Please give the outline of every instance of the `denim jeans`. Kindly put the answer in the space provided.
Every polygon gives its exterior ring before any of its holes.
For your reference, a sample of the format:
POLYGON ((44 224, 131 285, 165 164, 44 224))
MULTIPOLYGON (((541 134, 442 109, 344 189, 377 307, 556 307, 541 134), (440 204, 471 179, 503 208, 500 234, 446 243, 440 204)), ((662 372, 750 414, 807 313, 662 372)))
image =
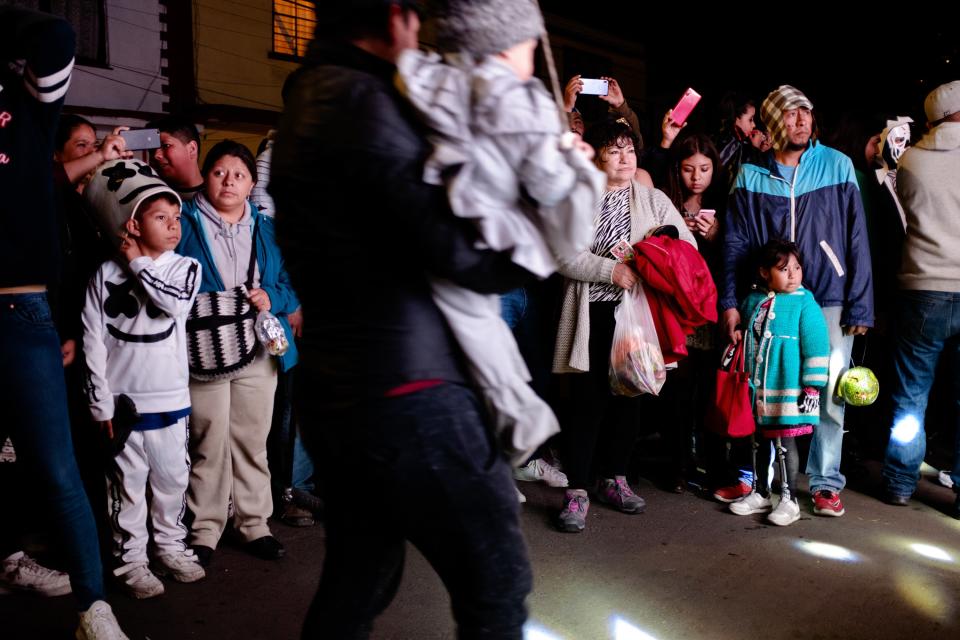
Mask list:
POLYGON ((312 460, 302 445, 298 425, 298 417, 294 411, 293 396, 297 369, 293 368, 285 372, 278 372, 276 392, 274 402, 274 410, 270 433, 268 437, 268 459, 271 475, 271 482, 275 503, 279 504, 285 489, 294 488, 313 491, 312 477, 314 472, 312 460))
MULTIPOLYGON (((910 290, 903 290, 898 307, 898 332, 894 363, 896 377, 891 381, 894 411, 889 443, 887 447, 882 474, 886 489, 892 493, 904 496, 912 495, 918 483, 920 467, 926 453, 926 436, 924 426, 924 418, 938 360, 944 351, 951 361, 950 371, 953 381, 954 401, 960 405, 960 375, 957 368, 960 360, 960 293, 910 290)), ((952 477, 956 487, 960 487, 960 435, 955 452, 952 477)))
POLYGON ((512 329, 516 329, 525 315, 527 310, 528 298, 527 291, 522 287, 506 292, 500 296, 501 308, 501 316, 506 324, 512 329))
POLYGON ((460 638, 521 639, 526 612, 524 601, 532 586, 531 571, 519 523, 519 511, 511 471, 483 422, 476 396, 467 387, 447 383, 399 397, 345 400, 354 389, 337 389, 336 380, 313 378, 307 369, 298 375, 298 399, 305 443, 317 460, 325 506, 326 549, 321 581, 304 625, 302 638, 368 639, 374 620, 392 601, 402 578, 406 540, 416 546, 437 572, 448 590, 460 638))
POLYGON ((838 493, 845 487, 846 479, 840 471, 845 405, 835 394, 838 379, 849 367, 854 338, 844 334, 840 323, 842 307, 828 307, 823 310, 828 329, 830 352, 828 384, 821 395, 820 421, 813 431, 806 470, 808 475, 811 494, 824 489, 838 493))
POLYGON ((104 599, 102 567, 94 518, 80 475, 74 454, 67 403, 66 387, 59 341, 45 293, 0 295, 0 400, 5 411, 3 431, 7 431, 28 474, 38 485, 37 495, 48 502, 55 529, 61 537, 72 585, 80 610, 86 610, 95 600, 104 599))

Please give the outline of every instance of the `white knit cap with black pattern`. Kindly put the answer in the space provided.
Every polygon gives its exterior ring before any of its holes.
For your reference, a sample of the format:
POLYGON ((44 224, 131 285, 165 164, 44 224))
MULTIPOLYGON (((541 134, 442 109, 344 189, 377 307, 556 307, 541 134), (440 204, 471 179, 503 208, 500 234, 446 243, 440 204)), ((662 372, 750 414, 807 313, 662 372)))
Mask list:
POLYGON ((98 167, 84 191, 84 197, 94 211, 101 232, 113 239, 124 229, 126 222, 136 214, 140 204, 150 197, 162 193, 172 196, 178 204, 182 204, 179 195, 160 178, 149 165, 138 160, 118 159, 104 163, 98 167))

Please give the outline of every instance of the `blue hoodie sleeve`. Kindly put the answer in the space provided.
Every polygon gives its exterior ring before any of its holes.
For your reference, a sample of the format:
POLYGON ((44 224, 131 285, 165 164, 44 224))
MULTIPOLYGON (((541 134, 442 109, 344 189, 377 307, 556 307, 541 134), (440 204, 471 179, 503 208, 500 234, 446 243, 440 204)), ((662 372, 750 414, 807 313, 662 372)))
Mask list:
POLYGON ((844 305, 840 324, 847 326, 865 326, 872 327, 874 323, 874 303, 871 254, 862 199, 856 180, 852 162, 847 158, 845 167, 846 179, 843 189, 842 200, 845 210, 848 249, 846 258, 847 278, 844 305))
POLYGON ((744 187, 744 175, 741 169, 730 197, 725 223, 722 270, 719 295, 719 309, 723 311, 737 307, 737 294, 736 279, 742 267, 743 261, 749 257, 750 245, 748 216, 750 215, 749 193, 744 187))

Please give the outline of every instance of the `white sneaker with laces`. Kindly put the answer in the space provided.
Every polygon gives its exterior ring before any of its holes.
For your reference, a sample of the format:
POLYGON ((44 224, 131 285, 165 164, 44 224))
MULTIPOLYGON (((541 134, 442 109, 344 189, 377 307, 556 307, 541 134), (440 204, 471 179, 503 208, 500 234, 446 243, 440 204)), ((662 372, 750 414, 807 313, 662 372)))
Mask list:
POLYGON ((44 567, 20 550, 3 560, 0 576, 0 589, 5 588, 34 593, 48 597, 64 595, 72 591, 69 576, 65 573, 44 567))
POLYGON ((205 571, 192 550, 188 549, 179 553, 163 554, 158 554, 155 559, 153 570, 157 575, 170 577, 180 583, 190 583, 198 581, 205 577, 205 571))
POLYGON ((779 526, 787 526, 795 522, 800 519, 800 510, 799 505, 796 499, 791 499, 787 500, 781 500, 777 507, 767 517, 768 521, 779 526))
POLYGON ((99 600, 93 603, 90 608, 80 614, 79 624, 75 634, 76 640, 129 640, 127 636, 123 633, 109 605, 105 601, 99 600))
POLYGON ((771 499, 763 497, 759 492, 753 492, 729 504, 730 511, 737 515, 747 515, 769 511, 772 507, 771 499))
POLYGON ((122 586, 129 594, 138 599, 145 599, 162 595, 164 591, 163 583, 151 572, 146 563, 131 563, 114 570, 114 575, 119 579, 122 586))
POLYGON ((566 475, 541 458, 537 458, 532 460, 527 464, 514 470, 514 478, 519 481, 541 481, 551 487, 564 488, 568 486, 568 479, 566 475))

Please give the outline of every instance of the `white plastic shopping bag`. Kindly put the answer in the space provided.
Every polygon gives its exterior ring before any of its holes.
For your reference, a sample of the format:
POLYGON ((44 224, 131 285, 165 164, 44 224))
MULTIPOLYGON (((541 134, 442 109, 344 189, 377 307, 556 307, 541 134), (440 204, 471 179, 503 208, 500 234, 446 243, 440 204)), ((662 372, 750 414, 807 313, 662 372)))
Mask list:
POLYGON ((666 379, 666 370, 650 308, 642 285, 639 281, 633 288, 624 292, 623 298, 615 311, 615 327, 611 352, 609 375, 612 392, 617 395, 634 396, 647 393, 657 396, 666 379))

